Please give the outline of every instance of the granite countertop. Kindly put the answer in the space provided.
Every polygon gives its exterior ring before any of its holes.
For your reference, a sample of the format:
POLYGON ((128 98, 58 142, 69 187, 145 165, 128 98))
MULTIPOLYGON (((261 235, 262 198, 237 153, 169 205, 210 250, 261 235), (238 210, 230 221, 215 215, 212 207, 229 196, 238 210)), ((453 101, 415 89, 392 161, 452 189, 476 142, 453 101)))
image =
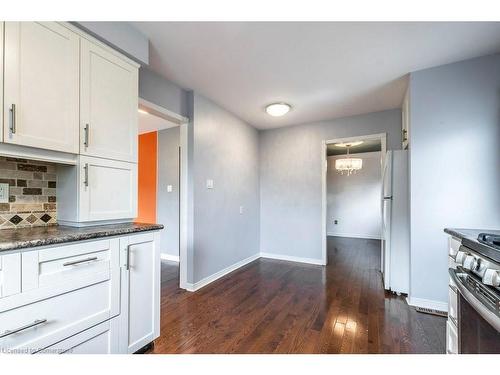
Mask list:
POLYGON ((106 237, 136 233, 163 229, 164 225, 158 224, 134 223, 124 223, 120 224, 116 224, 100 225, 80 228, 60 225, 37 227, 0 230, 0 253, 3 251, 9 251, 50 245, 54 245, 84 240, 95 239, 106 237))
POLYGON ((500 230, 484 229, 476 229, 454 228, 445 228, 444 232, 448 234, 461 240, 462 245, 477 251, 477 252, 494 260, 500 262, 500 251, 489 245, 478 241, 479 234, 483 233, 487 233, 496 235, 500 235, 500 230))

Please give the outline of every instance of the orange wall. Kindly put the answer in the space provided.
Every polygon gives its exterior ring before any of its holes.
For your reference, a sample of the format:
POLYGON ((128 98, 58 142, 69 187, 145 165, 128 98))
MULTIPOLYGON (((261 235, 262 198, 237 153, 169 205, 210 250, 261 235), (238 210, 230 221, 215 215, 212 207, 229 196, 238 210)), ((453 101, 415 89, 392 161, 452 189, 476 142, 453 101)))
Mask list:
POLYGON ((156 223, 157 189, 157 131, 139 135, 138 150, 138 216, 135 221, 146 223, 156 223))

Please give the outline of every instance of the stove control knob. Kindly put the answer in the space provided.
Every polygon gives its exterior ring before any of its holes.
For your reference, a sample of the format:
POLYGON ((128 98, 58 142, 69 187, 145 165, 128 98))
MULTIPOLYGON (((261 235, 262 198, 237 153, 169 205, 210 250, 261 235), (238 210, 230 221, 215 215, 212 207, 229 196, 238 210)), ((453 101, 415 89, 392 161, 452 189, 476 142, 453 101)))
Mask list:
POLYGON ((473 256, 471 255, 467 255, 463 263, 463 267, 468 270, 475 270, 478 268, 479 264, 478 260, 473 256))
POLYGON ((499 271, 492 269, 486 269, 482 279, 484 284, 489 285, 495 287, 499 287, 500 285, 500 276, 499 271))
POLYGON ((461 265, 463 264, 465 259, 467 255, 467 253, 462 251, 458 251, 455 257, 455 261, 456 263, 461 265))

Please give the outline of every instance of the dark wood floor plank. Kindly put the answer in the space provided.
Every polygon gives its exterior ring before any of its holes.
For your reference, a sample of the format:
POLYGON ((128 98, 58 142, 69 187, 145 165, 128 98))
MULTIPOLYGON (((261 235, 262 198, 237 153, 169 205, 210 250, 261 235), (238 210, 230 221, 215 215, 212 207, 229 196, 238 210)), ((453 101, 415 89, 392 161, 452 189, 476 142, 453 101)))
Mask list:
POLYGON ((266 259, 259 259, 194 293, 187 292, 178 288, 179 269, 176 263, 163 262, 161 276, 161 335, 155 342, 153 353, 445 353, 445 318, 419 313, 408 306, 404 298, 384 291, 380 269, 380 241, 328 237, 328 263, 326 267, 266 259))

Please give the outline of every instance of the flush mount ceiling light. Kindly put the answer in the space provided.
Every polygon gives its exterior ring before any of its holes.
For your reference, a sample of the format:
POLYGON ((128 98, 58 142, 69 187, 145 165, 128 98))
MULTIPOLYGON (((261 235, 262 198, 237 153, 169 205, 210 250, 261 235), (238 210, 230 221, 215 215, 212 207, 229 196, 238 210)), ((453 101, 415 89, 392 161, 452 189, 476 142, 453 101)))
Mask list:
POLYGON ((290 111, 291 107, 289 104, 285 103, 274 103, 266 106, 266 112, 270 115, 274 117, 279 117, 284 115, 290 111))
POLYGON ((346 158, 337 159, 335 162, 335 169, 341 174, 346 174, 348 176, 363 168, 362 167, 362 159, 358 158, 350 158, 349 151, 350 147, 364 143, 362 140, 357 142, 347 143, 343 143, 335 144, 335 146, 347 148, 347 154, 346 158))

